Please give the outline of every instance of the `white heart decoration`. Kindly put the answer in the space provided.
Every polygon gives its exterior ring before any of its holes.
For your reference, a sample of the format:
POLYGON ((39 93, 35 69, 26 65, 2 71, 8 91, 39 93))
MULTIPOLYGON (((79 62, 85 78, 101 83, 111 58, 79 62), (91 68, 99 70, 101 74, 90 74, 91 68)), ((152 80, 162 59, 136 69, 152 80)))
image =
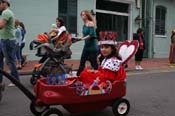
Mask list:
POLYGON ((118 48, 118 52, 122 59, 122 63, 127 63, 127 61, 131 59, 135 54, 136 53, 139 46, 139 42, 137 40, 133 40, 131 41, 125 41, 120 43, 118 48))
POLYGON ((122 58, 122 62, 126 61, 133 53, 135 49, 135 46, 133 45, 128 46, 126 45, 122 45, 119 50, 119 54, 122 58))

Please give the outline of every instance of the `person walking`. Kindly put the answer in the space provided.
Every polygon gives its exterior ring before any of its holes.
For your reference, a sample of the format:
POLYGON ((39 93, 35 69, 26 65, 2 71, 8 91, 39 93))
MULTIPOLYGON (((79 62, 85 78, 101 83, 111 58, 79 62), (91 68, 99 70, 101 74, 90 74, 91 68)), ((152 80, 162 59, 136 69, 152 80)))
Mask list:
MULTIPOLYGON (((14 23, 15 19, 14 18, 14 14, 10 8, 10 4, 9 0, 0 0, 0 9, 2 12, 0 19, 0 37, 1 45, 0 50, 1 48, 0 59, 1 57, 0 64, 0 68, 3 69, 3 58, 5 58, 6 62, 9 67, 11 75, 13 75, 16 79, 20 81, 15 62, 16 43, 15 34, 14 28, 15 30, 14 23)), ((15 86, 14 84, 10 83, 9 86, 15 86)), ((2 74, 0 74, 0 79, 2 80, 2 74)), ((2 85, 2 81, 0 82, 2 85)), ((2 90, 1 88, 0 90, 2 90)))
POLYGON ((22 40, 20 48, 20 50, 21 62, 22 68, 26 63, 26 58, 23 57, 23 52, 22 51, 25 46, 25 43, 26 39, 25 41, 26 29, 24 23, 20 21, 19 24, 21 31, 22 36, 22 40))
MULTIPOLYGON (((5 84, 3 84, 3 79, 2 78, 3 76, 1 72, 0 75, 0 102, 2 99, 2 91, 4 91, 5 84)), ((3 59, 2 55, 3 57, 2 48, 1 50, 2 46, 1 41, 0 42, 0 68, 4 69, 3 68, 4 63, 3 65, 4 62, 3 59)))
POLYGON ((139 44, 139 47, 135 55, 135 69, 138 70, 143 70, 142 66, 141 68, 141 64, 143 57, 143 55, 145 47, 144 42, 145 44, 144 39, 143 35, 144 33, 143 29, 139 28, 137 31, 137 34, 134 34, 134 35, 133 39, 136 40, 138 40, 139 44))
POLYGON ((21 47, 22 39, 22 33, 21 29, 19 25, 19 21, 17 18, 15 21, 15 30, 16 44, 16 61, 17 69, 22 69, 22 64, 21 63, 22 59, 20 47, 21 47))
POLYGON ((97 70, 98 66, 97 59, 98 49, 96 37, 96 22, 92 15, 91 15, 90 11, 86 10, 83 10, 81 13, 81 17, 84 23, 82 31, 83 33, 83 37, 80 39, 85 40, 85 42, 83 50, 81 56, 79 68, 77 72, 77 76, 79 76, 82 71, 83 70, 85 66, 85 62, 88 60, 90 61, 91 65, 93 68, 93 69, 97 70))
POLYGON ((172 30, 171 41, 170 47, 169 60, 170 63, 175 63, 175 30, 172 30))

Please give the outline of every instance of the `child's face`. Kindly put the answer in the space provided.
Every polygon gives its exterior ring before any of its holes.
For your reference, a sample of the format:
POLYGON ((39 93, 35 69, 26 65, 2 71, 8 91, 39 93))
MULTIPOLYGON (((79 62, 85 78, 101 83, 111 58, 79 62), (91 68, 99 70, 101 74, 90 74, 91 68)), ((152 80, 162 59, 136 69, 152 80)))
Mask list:
POLYGON ((102 45, 100 49, 101 50, 101 54, 105 57, 109 56, 112 52, 112 50, 111 46, 107 45, 102 45))

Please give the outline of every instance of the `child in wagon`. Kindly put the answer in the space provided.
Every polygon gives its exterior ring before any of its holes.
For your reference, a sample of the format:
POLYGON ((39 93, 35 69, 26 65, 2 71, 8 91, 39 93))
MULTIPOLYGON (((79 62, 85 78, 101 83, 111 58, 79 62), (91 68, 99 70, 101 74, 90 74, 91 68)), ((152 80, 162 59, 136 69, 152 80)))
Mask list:
POLYGON ((116 50, 116 45, 115 47, 116 42, 112 40, 102 40, 104 41, 99 41, 100 49, 101 54, 99 55, 97 59, 100 59, 103 55, 103 58, 102 62, 99 62, 100 66, 99 66, 98 70, 94 70, 86 68, 81 72, 80 77, 81 81, 86 84, 91 84, 95 81, 93 80, 99 79, 99 85, 100 83, 104 83, 108 80, 112 82, 116 80, 124 80, 126 78, 126 74, 123 66, 122 65, 121 59, 118 54, 116 50))

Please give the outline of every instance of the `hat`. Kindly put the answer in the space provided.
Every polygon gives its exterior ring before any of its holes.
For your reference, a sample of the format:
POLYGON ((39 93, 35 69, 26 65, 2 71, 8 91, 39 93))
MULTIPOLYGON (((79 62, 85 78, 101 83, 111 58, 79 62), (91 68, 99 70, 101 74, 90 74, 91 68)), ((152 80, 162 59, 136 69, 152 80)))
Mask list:
POLYGON ((116 39, 116 32, 110 31, 102 31, 99 33, 100 37, 100 42, 99 40, 98 45, 104 45, 102 44, 112 45, 116 45, 117 44, 116 39))
POLYGON ((99 45, 105 45, 103 44, 108 45, 117 45, 117 41, 111 40, 101 40, 103 41, 99 41, 98 44, 99 45))

